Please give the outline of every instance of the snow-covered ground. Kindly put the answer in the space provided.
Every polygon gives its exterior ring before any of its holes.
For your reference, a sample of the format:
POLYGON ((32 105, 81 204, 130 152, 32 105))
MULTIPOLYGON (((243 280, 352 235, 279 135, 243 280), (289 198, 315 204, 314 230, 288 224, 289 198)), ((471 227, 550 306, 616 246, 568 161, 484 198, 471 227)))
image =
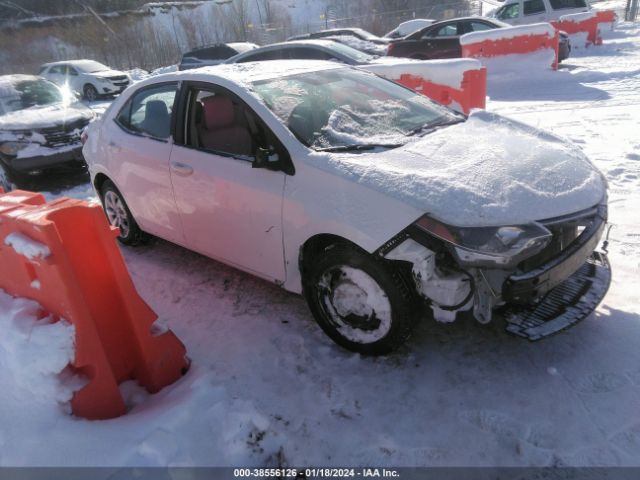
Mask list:
MULTIPOLYGON (((132 409, 127 416, 112 420, 91 422, 69 416, 63 404, 76 380, 64 374, 58 382, 53 376, 69 358, 68 325, 55 327, 34 319, 35 305, 0 295, 0 383, 5 393, 0 398, 0 465, 13 465, 334 465, 391 466, 500 465, 640 465, 640 106, 640 27, 624 24, 608 36, 605 46, 575 52, 559 71, 538 74, 490 76, 488 109, 552 131, 578 143, 609 179, 613 285, 597 313, 569 331, 534 344, 507 335, 497 322, 484 327, 470 320, 444 325, 423 321, 406 348, 385 358, 365 358, 336 347, 316 326, 303 300, 270 284, 163 241, 139 248, 123 248, 123 254, 140 293, 186 345, 194 366, 182 380, 151 397, 129 382, 121 387, 132 409)), ((86 197, 91 190, 81 185, 66 193, 86 197)))

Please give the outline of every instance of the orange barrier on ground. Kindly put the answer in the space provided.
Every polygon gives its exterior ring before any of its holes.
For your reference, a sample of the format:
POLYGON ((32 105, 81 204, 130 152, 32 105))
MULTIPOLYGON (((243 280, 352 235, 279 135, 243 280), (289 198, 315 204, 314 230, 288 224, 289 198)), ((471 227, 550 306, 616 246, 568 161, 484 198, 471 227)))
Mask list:
POLYGON ((486 68, 482 67, 481 68, 464 72, 463 79, 460 89, 445 85, 434 83, 421 77, 409 74, 404 74, 400 76, 399 83, 428 97, 443 105, 448 106, 469 115, 472 108, 479 108, 483 109, 486 107, 487 73, 486 68))
POLYGON ((72 370, 86 377, 89 382, 74 394, 71 403, 73 414, 90 419, 107 419, 125 414, 127 410, 117 385, 133 378, 152 393, 176 381, 190 367, 185 347, 171 331, 155 335, 151 331, 156 315, 137 293, 114 238, 116 230, 109 226, 100 205, 90 205, 83 201, 64 198, 47 203, 42 195, 19 190, 4 194, 0 188, 0 288, 12 295, 36 300, 51 315, 68 321, 75 326, 75 358, 71 365, 72 370))
POLYGON ((565 32, 571 36, 572 47, 587 47, 591 45, 598 45, 602 44, 602 39, 600 33, 598 16, 596 12, 589 12, 574 14, 563 16, 557 21, 551 21, 552 25, 557 29, 565 32), (577 45, 578 34, 583 34, 585 39, 580 41, 585 43, 577 45))
POLYGON ((398 59, 393 61, 388 59, 383 63, 376 63, 360 67, 360 68, 403 85, 457 111, 467 114, 474 108, 485 108, 486 104, 487 76, 487 71, 477 59, 461 59, 425 60, 420 61, 414 60, 398 59))
POLYGON ((614 30, 618 18, 614 10, 598 10, 596 13, 598 21, 599 28, 601 29, 604 24, 612 31, 614 30))
POLYGON ((547 23, 514 27, 510 27, 466 34, 461 37, 462 53, 462 58, 491 58, 517 54, 529 54, 545 50, 551 50, 555 52, 555 58, 549 66, 555 70, 558 66, 559 34, 556 29, 555 34, 545 30, 551 28, 547 23), (537 28, 540 33, 535 33, 537 28))

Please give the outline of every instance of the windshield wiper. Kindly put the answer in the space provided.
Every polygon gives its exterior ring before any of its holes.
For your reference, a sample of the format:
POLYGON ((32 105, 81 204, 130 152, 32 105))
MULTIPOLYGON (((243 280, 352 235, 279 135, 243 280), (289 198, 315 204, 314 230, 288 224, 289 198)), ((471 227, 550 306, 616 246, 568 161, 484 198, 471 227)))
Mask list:
POLYGON ((340 152, 359 151, 372 150, 378 148, 388 148, 386 149, 401 147, 404 143, 386 144, 378 143, 380 144, 357 144, 347 145, 328 147, 316 149, 316 151, 329 152, 340 152))
POLYGON ((409 132, 406 136, 412 136, 416 135, 421 134, 425 135, 434 131, 438 128, 452 125, 466 121, 465 118, 455 117, 448 120, 439 120, 430 122, 415 129, 409 132))

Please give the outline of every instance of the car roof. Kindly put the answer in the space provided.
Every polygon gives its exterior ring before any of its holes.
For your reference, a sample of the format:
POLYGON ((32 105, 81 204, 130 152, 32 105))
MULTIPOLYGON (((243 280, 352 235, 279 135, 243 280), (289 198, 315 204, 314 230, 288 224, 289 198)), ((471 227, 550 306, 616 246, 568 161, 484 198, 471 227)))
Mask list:
POLYGON ((290 75, 316 72, 333 69, 350 68, 349 66, 335 62, 318 60, 273 60, 266 62, 251 62, 232 64, 222 64, 158 75, 145 80, 139 84, 149 84, 174 80, 204 80, 208 77, 212 79, 224 79, 240 84, 245 84, 257 81, 278 78, 290 75))
POLYGON ((96 60, 88 59, 77 59, 73 60, 68 60, 58 61, 46 63, 41 65, 41 69, 43 67, 45 67, 57 65, 79 65, 83 64, 87 62, 101 63, 103 63, 96 60))

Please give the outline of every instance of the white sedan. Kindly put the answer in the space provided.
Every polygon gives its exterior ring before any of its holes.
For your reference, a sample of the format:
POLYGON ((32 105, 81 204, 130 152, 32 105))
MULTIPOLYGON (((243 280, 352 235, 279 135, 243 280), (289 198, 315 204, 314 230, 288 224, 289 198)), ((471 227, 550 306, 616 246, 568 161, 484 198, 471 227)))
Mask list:
POLYGON ((553 135, 483 111, 463 117, 406 88, 366 72, 324 61, 274 61, 218 66, 148 78, 118 98, 101 118, 89 126, 83 151, 109 221, 120 229, 120 241, 134 245, 150 233, 281 285, 289 291, 304 294, 319 325, 339 345, 366 354, 385 354, 403 343, 425 309, 437 320, 449 323, 469 311, 483 324, 491 320, 494 308, 507 309, 508 331, 530 339, 541 338, 587 317, 602 300, 611 279, 606 255, 595 252, 606 223, 606 182, 578 148, 553 135))

